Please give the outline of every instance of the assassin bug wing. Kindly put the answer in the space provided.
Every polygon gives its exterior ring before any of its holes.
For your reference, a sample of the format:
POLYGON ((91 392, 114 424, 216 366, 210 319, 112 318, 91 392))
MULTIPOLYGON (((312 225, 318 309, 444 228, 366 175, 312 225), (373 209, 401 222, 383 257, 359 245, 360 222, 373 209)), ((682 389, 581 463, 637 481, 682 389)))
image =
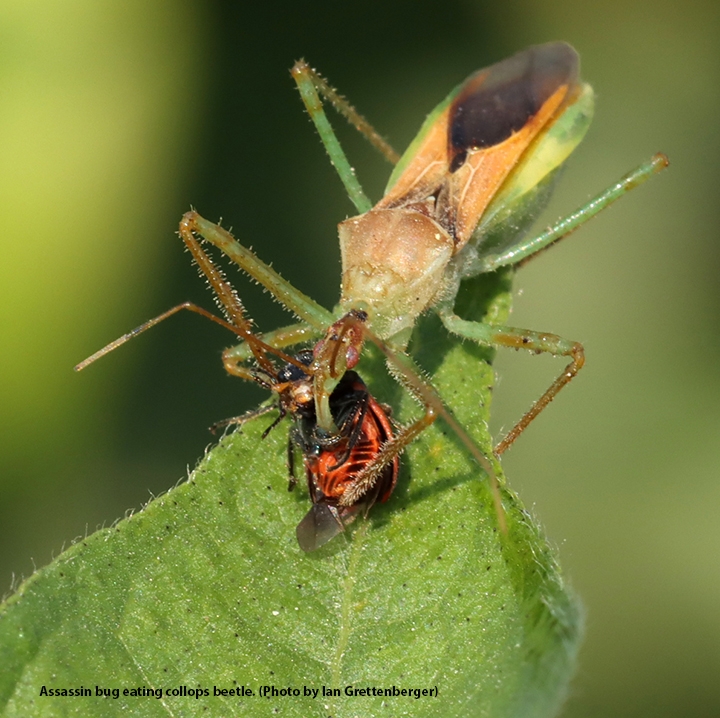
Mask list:
POLYGON ((481 254, 501 251, 518 242, 522 234, 545 207, 552 191, 558 170, 583 139, 592 120, 594 109, 594 92, 588 84, 583 84, 579 95, 545 131, 541 132, 525 153, 484 212, 473 235, 472 241, 481 254))
POLYGON ((439 187, 448 171, 449 164, 447 149, 447 142, 449 123, 449 106, 463 87, 459 84, 426 118, 418 133, 401 157, 390 176, 381 203, 385 206, 393 206, 421 201, 429 196, 439 187))
POLYGON ((547 130, 580 95, 582 88, 578 81, 579 60, 575 51, 566 43, 552 43, 530 48, 494 65, 474 73, 433 112, 400 162, 390 181, 389 190, 376 208, 396 208, 438 197, 434 213, 441 224, 454 238, 456 252, 470 239, 481 216, 509 174, 526 153, 540 133, 547 130))

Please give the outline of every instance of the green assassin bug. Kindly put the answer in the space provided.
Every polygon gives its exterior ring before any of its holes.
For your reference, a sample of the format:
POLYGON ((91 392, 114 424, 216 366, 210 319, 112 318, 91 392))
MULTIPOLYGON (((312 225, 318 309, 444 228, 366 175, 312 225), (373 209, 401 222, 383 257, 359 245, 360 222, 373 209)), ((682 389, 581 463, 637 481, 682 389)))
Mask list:
MULTIPOLYGON (((454 313, 455 299, 461 280, 508 266, 518 266, 563 237, 668 164, 666 156, 657 154, 584 206, 536 236, 525 239, 524 232, 547 202, 557 170, 581 141, 592 119, 594 98, 591 86, 579 82, 579 59, 572 46, 557 42, 530 48, 470 76, 431 113, 393 171, 383 198, 373 207, 367 199, 325 115, 319 92, 391 160, 397 157, 362 117, 302 60, 291 70, 307 109, 359 215, 338 225, 343 265, 341 300, 332 314, 296 290, 222 228, 191 212, 182 219, 181 230, 193 232, 215 245, 298 316, 301 323, 262 335, 266 343, 280 348, 317 337, 313 371, 318 427, 330 434, 336 431, 329 408, 329 396, 347 369, 354 367, 367 338, 386 354, 390 369, 425 406, 425 415, 398 433, 357 481, 350 502, 372 487, 380 471, 440 414, 447 420, 491 477, 499 520, 503 523, 499 496, 489 462, 452 418, 431 386, 423 380, 405 350, 417 318, 425 311, 434 310, 450 333, 484 344, 568 357, 571 362, 494 449, 501 455, 584 365, 583 345, 549 333, 465 321, 454 313)), ((226 366, 230 371, 250 356, 242 344, 226 353, 226 366)))
MULTIPOLYGON (((367 122, 302 60, 291 69, 306 108, 358 214, 339 224, 342 265, 342 290, 339 304, 331 313, 293 287, 224 229, 191 211, 183 217, 179 232, 184 239, 200 237, 215 245, 270 292, 302 321, 262 335, 256 340, 275 350, 314 340, 314 358, 307 370, 312 377, 318 436, 338 435, 330 407, 330 396, 347 371, 356 365, 368 339, 386 355, 389 369, 426 409, 422 417, 397 432, 355 479, 353 486, 341 499, 348 507, 372 489, 384 469, 426 428, 441 416, 453 429, 490 477, 500 528, 505 526, 499 489, 489 460, 452 416, 406 352, 413 328, 422 313, 433 310, 450 333, 488 346, 503 346, 570 358, 568 366, 494 449, 500 456, 584 365, 583 345, 548 333, 468 321, 455 314, 455 300, 462 280, 509 266, 518 266, 556 242, 668 164, 666 157, 659 153, 572 214, 532 238, 525 238, 525 231, 547 202, 557 171, 585 135, 593 114, 593 92, 589 85, 580 83, 578 54, 566 43, 555 42, 530 48, 470 76, 434 109, 400 160, 367 122), (367 199, 323 111, 321 94, 390 160, 397 163, 382 199, 375 206, 367 199)), ((257 356, 257 346, 248 340, 224 352, 223 359, 228 372, 248 379, 247 360, 257 356)))

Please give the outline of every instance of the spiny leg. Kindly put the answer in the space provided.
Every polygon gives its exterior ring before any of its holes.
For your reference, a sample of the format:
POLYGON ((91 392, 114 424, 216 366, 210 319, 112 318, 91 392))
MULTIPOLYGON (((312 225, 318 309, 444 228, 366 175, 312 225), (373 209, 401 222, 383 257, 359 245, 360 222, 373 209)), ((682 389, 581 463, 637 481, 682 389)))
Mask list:
POLYGON ((564 339, 556 335, 503 326, 495 326, 464 320, 447 310, 441 310, 439 313, 444 325, 450 332, 485 345, 523 349, 536 353, 549 353, 556 356, 570 357, 571 361, 546 391, 531 407, 495 448, 495 454, 499 456, 507 450, 510 446, 547 405, 553 400, 560 390, 574 378, 585 363, 584 349, 580 343, 564 339))
POLYGON ((195 210, 185 214, 181 222, 181 234, 184 238, 196 233, 221 250, 245 272, 269 291, 277 301, 319 332, 323 332, 335 319, 333 314, 295 288, 268 265, 263 262, 250 250, 241 245, 227 230, 203 218, 195 210))
POLYGON ((190 302, 184 302, 149 320, 110 343, 74 367, 74 371, 80 371, 100 358, 113 351, 131 339, 141 334, 182 310, 188 310, 198 314, 236 333, 236 327, 225 320, 215 315, 203 308, 190 302))
POLYGON ((374 487, 382 471, 397 457, 427 428, 437 419, 437 415, 432 407, 427 407, 425 413, 421 418, 409 425, 402 428, 394 438, 384 444, 372 462, 357 475, 352 485, 344 492, 339 501, 340 506, 350 506, 356 503, 374 487))
POLYGON ((303 102, 320 136, 322 142, 341 180, 350 199, 357 209, 358 213, 363 214, 371 209, 372 203, 365 194, 332 128, 324 112, 321 101, 311 77, 305 71, 306 66, 296 66, 290 71, 296 82, 303 102))
POLYGON ((320 136, 322 142, 343 184, 350 199, 360 214, 368 212, 372 208, 372 203, 365 194, 346 155, 339 142, 326 115, 318 92, 324 96, 333 106, 342 115, 392 164, 398 163, 399 155, 355 109, 331 87, 327 82, 301 59, 292 69, 291 73, 297 84, 303 102, 320 136))
MULTIPOLYGON (((193 213, 187 213, 181 221, 179 231, 180 235, 193 257, 201 272, 209 282, 219 305, 230 321, 226 326, 237 335, 244 339, 255 360, 264 372, 269 375, 274 375, 275 367, 267 357, 267 353, 273 354, 284 361, 305 368, 302 364, 280 350, 267 344, 252 332, 252 323, 246 318, 244 308, 235 290, 225 278, 222 272, 205 252, 195 237, 193 228, 188 221, 188 215, 193 213)), ((229 373, 252 380, 256 377, 251 370, 234 365, 232 372, 225 363, 229 373)))
MULTIPOLYGON (((184 217, 180 227, 180 234, 202 274, 209 282, 215 294, 216 301, 226 315, 226 319, 222 319, 205 309, 191 302, 184 302, 151 319, 110 343, 77 365, 74 371, 81 371, 89 365, 139 335, 182 310, 192 311, 222 326, 245 340, 242 346, 245 351, 244 358, 250 359, 251 355, 266 372, 274 373, 274 367, 265 354, 269 352, 284 360, 304 368, 302 364, 273 346, 270 346, 252 332, 251 323, 245 316, 244 308, 236 292, 227 281, 221 271, 211 260, 194 237, 192 230, 187 229, 184 217)), ((254 373, 249 369, 238 365, 239 359, 232 364, 232 371, 228 367, 230 362, 225 362, 229 373, 251 381, 255 379, 254 373)), ((293 337, 300 339, 302 332, 300 326, 284 330, 288 341, 293 337)))
MULTIPOLYGON (((315 328, 303 323, 300 323, 257 335, 260 340, 271 347, 279 349, 307 342, 317 338, 320 334, 315 328)), ((253 357, 252 347, 244 342, 236 346, 226 349, 223 353, 223 363, 228 373, 235 374, 235 368, 253 357)))
POLYGON ((498 254, 480 256, 477 266, 472 267, 472 273, 490 272, 504 266, 514 265, 520 267, 539 253, 566 237, 603 210, 611 205, 631 190, 642 184, 654 175, 666 168, 669 164, 668 158, 662 153, 658 153, 650 159, 623 177, 617 182, 571 214, 555 223, 539 235, 513 246, 498 254))
MULTIPOLYGON (((448 301, 436 308, 447 329, 453 333, 486 345, 507 347, 570 357, 571 361, 554 382, 495 448, 495 453, 499 455, 506 451, 531 422, 554 398, 561 389, 574 378, 585 363, 584 351, 581 344, 563 339, 557 335, 507 327, 495 326, 463 320, 455 315, 448 301)), ((505 266, 520 267, 538 254, 567 236, 602 210, 608 207, 629 191, 638 186, 668 166, 669 162, 664 154, 658 153, 579 209, 557 222, 539 235, 512 247, 499 254, 480 256, 477 264, 469 269, 468 275, 493 271, 505 266)))
MULTIPOLYGON (((328 84, 326 80, 315 70, 309 66, 305 60, 299 60, 291 70, 291 74, 298 84, 310 82, 314 87, 334 108, 340 114, 359 132, 365 137, 370 144, 384 156, 387 161, 394 165, 399 161, 400 155, 392 147, 374 128, 347 100, 328 84)), ((306 103, 309 113, 311 108, 306 103)))

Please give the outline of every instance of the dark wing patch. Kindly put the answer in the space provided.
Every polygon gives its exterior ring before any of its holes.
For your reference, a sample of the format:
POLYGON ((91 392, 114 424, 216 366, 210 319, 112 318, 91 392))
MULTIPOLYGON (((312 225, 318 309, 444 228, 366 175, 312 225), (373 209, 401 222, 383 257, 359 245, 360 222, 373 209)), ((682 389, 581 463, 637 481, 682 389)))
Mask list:
POLYGON ((468 149, 478 149, 497 145, 522 128, 541 108, 545 102, 560 86, 576 84, 579 68, 579 58, 574 49, 566 43, 557 42, 532 47, 496 64, 475 73, 464 84, 450 109, 449 143, 450 171, 455 172, 463 163, 468 149))

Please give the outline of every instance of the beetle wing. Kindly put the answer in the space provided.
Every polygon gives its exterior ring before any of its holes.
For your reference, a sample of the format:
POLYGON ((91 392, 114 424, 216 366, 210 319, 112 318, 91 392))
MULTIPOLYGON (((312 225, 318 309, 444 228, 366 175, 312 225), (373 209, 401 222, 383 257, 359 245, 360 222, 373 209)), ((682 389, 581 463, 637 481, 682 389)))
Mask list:
POLYGON ((305 516, 296 527, 296 535, 299 546, 304 552, 311 552, 319 548, 344 531, 345 525, 354 519, 360 508, 351 507, 352 511, 345 512, 352 513, 352 517, 348 516, 345 522, 341 519, 337 508, 323 501, 314 504, 305 516))

